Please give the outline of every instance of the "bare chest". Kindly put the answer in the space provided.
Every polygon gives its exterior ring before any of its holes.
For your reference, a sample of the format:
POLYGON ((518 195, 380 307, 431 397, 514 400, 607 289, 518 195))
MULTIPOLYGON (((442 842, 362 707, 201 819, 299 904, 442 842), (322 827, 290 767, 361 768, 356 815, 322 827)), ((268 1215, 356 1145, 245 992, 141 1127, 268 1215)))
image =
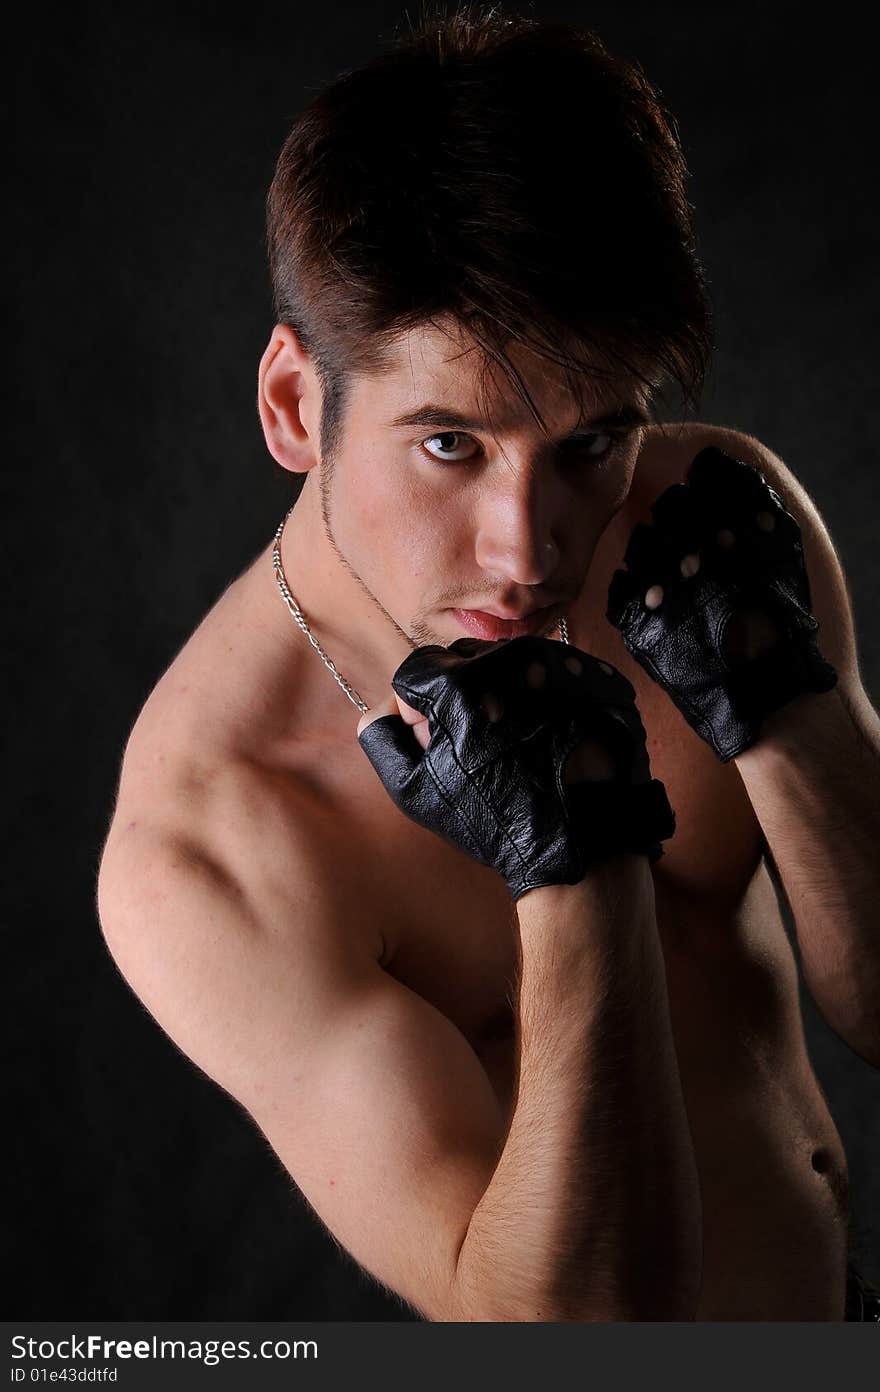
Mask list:
MULTIPOLYGON (((322 787, 339 847, 336 863, 343 867, 354 905, 370 904, 370 920, 382 923, 383 968, 451 1020, 479 1055, 504 1108, 512 1103, 514 1039, 519 943, 515 906, 501 877, 401 814, 356 746, 344 762, 323 765, 322 787)), ((702 1037, 713 980, 728 1014, 735 1010, 743 1037, 767 1029, 772 1012, 791 1008, 796 994, 794 967, 771 884, 762 865, 760 832, 735 770, 702 756, 690 731, 675 729, 652 692, 639 701, 651 747, 652 772, 665 782, 677 816, 677 829, 654 868, 655 899, 677 1040, 684 1067, 692 1056, 696 1075, 709 1057, 702 1037), (745 1000, 730 1003, 731 967, 742 966, 745 1000)), ((716 1002, 713 1027, 717 1038, 719 1020, 716 1002)))

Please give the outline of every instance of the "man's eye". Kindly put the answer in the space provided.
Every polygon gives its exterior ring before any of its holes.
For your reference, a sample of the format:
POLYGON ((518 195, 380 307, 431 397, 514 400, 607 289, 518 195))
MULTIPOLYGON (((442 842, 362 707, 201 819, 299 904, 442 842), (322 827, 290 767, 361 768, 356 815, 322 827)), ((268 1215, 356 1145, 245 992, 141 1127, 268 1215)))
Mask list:
POLYGON ((563 453, 574 454, 591 459, 600 460, 607 458, 614 454, 619 447, 623 437, 622 433, 612 431, 585 435, 567 442, 563 448, 563 453), (596 442, 605 442, 599 450, 595 448, 596 442))
POLYGON ((422 442, 422 447, 435 459, 448 462, 459 462, 464 458, 470 458, 471 454, 462 455, 461 450, 467 447, 467 442, 473 447, 477 444, 471 437, 455 431, 446 431, 429 438, 422 442), (440 446, 437 453, 430 447, 436 443, 440 446), (466 442, 463 446, 462 441, 466 442))

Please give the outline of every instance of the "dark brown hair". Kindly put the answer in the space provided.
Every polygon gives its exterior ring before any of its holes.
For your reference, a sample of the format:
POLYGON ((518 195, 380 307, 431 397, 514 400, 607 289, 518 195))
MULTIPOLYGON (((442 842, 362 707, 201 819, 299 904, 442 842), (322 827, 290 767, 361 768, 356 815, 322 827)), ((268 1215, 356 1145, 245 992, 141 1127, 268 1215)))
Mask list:
POLYGON ((282 149, 267 200, 267 236, 276 319, 293 327, 320 374, 323 396, 321 451, 329 458, 338 442, 349 373, 380 371, 397 336, 412 327, 454 321, 480 349, 484 370, 501 369, 543 427, 527 389, 505 351, 512 339, 564 369, 567 384, 582 402, 580 377, 632 374, 652 392, 677 382, 685 409, 699 404, 713 344, 712 314, 684 187, 687 173, 676 124, 636 61, 611 55, 595 32, 465 4, 451 13, 426 16, 379 57, 334 79, 299 115, 282 149))

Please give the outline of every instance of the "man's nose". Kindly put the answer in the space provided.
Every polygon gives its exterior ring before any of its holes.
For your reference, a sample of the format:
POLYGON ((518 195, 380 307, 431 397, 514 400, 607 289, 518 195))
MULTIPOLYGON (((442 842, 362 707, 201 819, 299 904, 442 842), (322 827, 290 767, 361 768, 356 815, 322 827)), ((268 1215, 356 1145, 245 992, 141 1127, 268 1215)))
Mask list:
POLYGON ((555 498, 550 487, 526 473, 496 488, 481 501, 476 544, 476 558, 482 569, 498 573, 519 584, 534 585, 546 583, 558 568, 563 521, 559 498, 555 498))

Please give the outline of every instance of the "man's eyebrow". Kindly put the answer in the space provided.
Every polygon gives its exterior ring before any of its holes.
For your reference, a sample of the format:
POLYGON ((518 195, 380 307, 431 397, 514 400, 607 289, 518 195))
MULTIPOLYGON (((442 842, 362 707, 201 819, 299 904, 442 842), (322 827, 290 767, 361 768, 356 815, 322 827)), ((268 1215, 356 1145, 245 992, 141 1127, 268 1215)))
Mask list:
MULTIPOLYGON (((412 411, 401 414, 389 422, 389 428, 416 427, 450 427, 454 429, 490 431, 489 423, 477 417, 466 415, 455 409, 432 403, 426 403, 412 411)), ((639 403, 627 403, 599 416, 579 421, 574 433, 582 432, 587 429, 651 425, 652 417, 639 403)))

